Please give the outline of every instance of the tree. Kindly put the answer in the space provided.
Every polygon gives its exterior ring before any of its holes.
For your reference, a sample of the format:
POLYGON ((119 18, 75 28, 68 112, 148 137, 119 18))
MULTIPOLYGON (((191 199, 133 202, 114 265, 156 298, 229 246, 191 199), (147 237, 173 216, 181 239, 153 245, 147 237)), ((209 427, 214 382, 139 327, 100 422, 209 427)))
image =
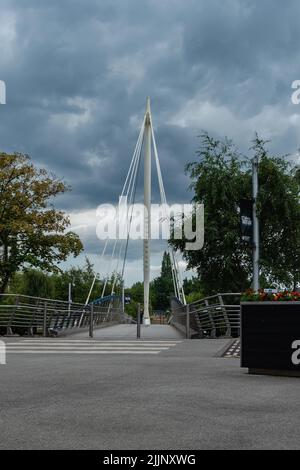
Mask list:
POLYGON ((195 194, 193 201, 204 204, 205 241, 202 250, 185 251, 185 240, 171 240, 171 244, 183 252, 184 257, 188 262, 188 268, 195 268, 201 281, 204 293, 211 293, 219 291, 234 290, 239 291, 243 286, 248 286, 250 254, 246 252, 240 244, 238 227, 239 223, 239 216, 238 209, 240 199, 248 196, 251 189, 251 183, 247 174, 243 173, 242 168, 244 164, 239 153, 230 140, 226 139, 222 141, 217 140, 204 133, 201 137, 201 146, 197 153, 200 160, 187 165, 186 170, 192 180, 191 186, 195 194))
POLYGON ((259 158, 259 181, 260 187, 258 199, 258 213, 260 224, 261 247, 260 252, 261 276, 265 278, 269 285, 273 283, 278 284, 295 289, 300 281, 300 213, 299 194, 300 188, 299 169, 291 164, 286 158, 270 156, 266 148, 266 142, 256 135, 252 149, 259 158))
MULTIPOLYGON (((240 243, 239 218, 240 199, 252 199, 250 160, 244 159, 229 139, 217 140, 204 133, 201 137, 200 149, 197 153, 200 159, 187 165, 186 170, 192 180, 191 187, 194 192, 194 202, 204 203, 205 240, 203 249, 198 251, 185 251, 185 240, 169 240, 174 247, 180 249, 188 263, 188 268, 196 268, 205 295, 223 291, 240 292, 250 286, 252 278, 252 265, 251 248, 246 248, 240 243)), ((261 275, 266 282, 289 285, 299 283, 299 258, 300 254, 299 233, 300 226, 299 201, 300 180, 298 170, 282 157, 273 157, 266 149, 266 143, 256 135, 251 151, 259 157, 259 182, 258 213, 260 221, 261 257, 261 275)))
POLYGON ((183 287, 186 299, 187 302, 190 303, 194 302, 204 297, 203 287, 202 286, 201 281, 196 277, 194 276, 190 279, 185 278, 183 281, 183 287))
POLYGON ((161 310, 165 310, 169 308, 170 302, 170 295, 174 294, 174 290, 172 274, 171 262, 169 253, 165 252, 164 251, 161 269, 161 273, 159 277, 153 280, 151 284, 153 295, 153 305, 154 309, 161 310))
POLYGON ((10 279, 22 266, 31 266, 39 268, 47 272, 59 272, 58 263, 65 261, 70 254, 77 256, 83 249, 81 241, 75 233, 66 231, 70 223, 69 219, 64 212, 56 210, 52 204, 53 198, 69 189, 65 183, 43 169, 39 169, 34 166, 28 156, 19 153, 11 154, 0 153, 0 244, 1 248, 0 265, 0 293, 4 293, 10 279))
POLYGON ((26 269, 23 274, 22 291, 23 294, 34 297, 38 297, 52 299, 55 297, 55 287, 53 281, 51 277, 45 273, 39 270, 33 269, 26 269))
POLYGON ((130 289, 130 293, 131 299, 138 303, 143 304, 144 300, 144 284, 141 282, 137 282, 133 284, 130 289))
MULTIPOLYGON (((60 274, 54 275, 54 279, 56 298, 60 300, 68 301, 69 285, 70 283, 72 286, 72 301, 78 303, 85 303, 93 281, 95 274, 93 265, 86 256, 84 267, 72 267, 60 274)), ((90 298, 91 301, 101 297, 103 283, 97 276, 90 298)))
MULTIPOLYGON (((86 256, 86 261, 83 267, 73 267, 55 274, 46 273, 37 269, 25 269, 16 273, 10 282, 8 290, 12 293, 59 300, 68 301, 69 283, 72 283, 72 302, 85 303, 95 275, 93 265, 86 256)), ((91 294, 90 301, 100 297, 103 289, 103 281, 97 277, 91 294)), ((107 288, 109 294, 111 290, 111 283, 108 283, 107 288)))

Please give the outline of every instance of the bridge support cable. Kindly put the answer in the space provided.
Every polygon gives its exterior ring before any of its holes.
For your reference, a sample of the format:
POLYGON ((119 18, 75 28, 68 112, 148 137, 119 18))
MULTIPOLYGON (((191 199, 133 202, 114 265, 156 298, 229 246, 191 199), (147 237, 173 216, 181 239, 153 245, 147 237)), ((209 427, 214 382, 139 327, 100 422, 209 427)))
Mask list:
MULTIPOLYGON (((92 283, 85 303, 85 307, 89 303, 92 292, 94 288, 94 286, 98 276, 98 273, 95 273, 92 283)), ((107 236, 103 249, 100 260, 103 261, 104 256, 107 246, 109 239, 107 236)))
MULTIPOLYGON (((145 118, 144 118, 133 155, 129 168, 122 190, 120 198, 127 196, 131 189, 133 176, 136 172, 135 169, 140 158, 141 150, 143 142, 145 122, 145 118)), ((104 283, 101 295, 102 299, 104 296, 112 266, 118 240, 116 239, 114 242, 112 250, 110 257, 109 266, 106 275, 104 279, 104 283)), ((86 302, 87 305, 90 301, 90 297, 96 281, 98 274, 95 274, 86 302)), ((107 237, 101 256, 101 260, 103 260, 105 256, 108 245, 110 240, 107 237)))
MULTIPOLYGON (((171 264, 172 275, 174 287, 174 292, 176 297, 186 306, 186 300, 184 291, 183 287, 183 283, 178 263, 175 252, 172 248, 168 247, 168 252, 170 256, 171 264)), ((169 215, 166 211, 167 201, 162 175, 158 154, 153 126, 151 124, 152 133, 152 137, 156 167, 158 178, 159 188, 160 192, 161 202, 164 212, 164 217, 169 220, 169 215)))
MULTIPOLYGON (((113 282, 111 290, 111 295, 113 295, 117 279, 118 274, 119 262, 122 250, 123 240, 119 240, 116 238, 114 242, 113 248, 110 261, 108 272, 103 289, 102 296, 104 295, 112 265, 114 257, 118 242, 120 243, 119 253, 116 260, 116 268, 113 275, 113 282)), ((140 158, 141 153, 141 149, 143 140, 142 139, 139 146, 137 149, 139 153, 137 152, 133 167, 132 166, 131 174, 129 180, 128 192, 129 192, 129 202, 127 199, 127 211, 128 209, 128 205, 131 204, 132 194, 131 187, 132 189, 132 184, 135 185, 140 158)), ((126 216, 128 219, 128 212, 126 216)), ((120 196, 123 197, 124 193, 120 196)), ((128 196, 127 192, 126 196, 128 196)), ((127 236, 129 236, 128 234, 127 232, 127 236)))
MULTIPOLYGON (((159 186, 160 193, 161 199, 161 203, 164 210, 164 214, 163 215, 164 219, 168 220, 169 216, 166 211, 167 200, 166 197, 161 171, 156 144, 154 132, 152 128, 152 134, 154 150, 156 164, 159 186)), ((181 300, 180 289, 177 266, 176 265, 174 251, 168 247, 168 252, 170 257, 171 263, 171 268, 174 288, 174 292, 176 297, 181 300)))
POLYGON ((136 194, 137 184, 137 176, 139 172, 140 165, 141 159, 141 154, 138 162, 136 174, 134 182, 132 195, 130 199, 131 201, 131 206, 130 204, 131 209, 130 218, 128 212, 127 216, 129 221, 127 235, 123 259, 121 274, 121 278, 123 281, 123 285, 124 283, 124 274, 126 261, 127 257, 129 240, 132 221, 133 216, 133 212, 136 194))
POLYGON ((134 202, 135 202, 135 198, 137 185, 137 179, 139 171, 143 143, 144 133, 145 119, 144 119, 141 130, 138 144, 136 148, 136 157, 133 165, 131 170, 131 174, 129 179, 127 193, 127 206, 126 221, 125 223, 126 233, 122 233, 122 239, 120 242, 119 255, 118 253, 116 268, 114 274, 114 279, 111 292, 113 296, 118 274, 120 274, 123 283, 124 265, 124 259, 126 259, 132 219, 134 202), (124 249, 124 254, 123 258, 122 269, 119 273, 119 266, 123 249, 124 249), (131 215, 128 214, 131 209, 131 215), (123 239, 123 235, 126 237, 123 239))

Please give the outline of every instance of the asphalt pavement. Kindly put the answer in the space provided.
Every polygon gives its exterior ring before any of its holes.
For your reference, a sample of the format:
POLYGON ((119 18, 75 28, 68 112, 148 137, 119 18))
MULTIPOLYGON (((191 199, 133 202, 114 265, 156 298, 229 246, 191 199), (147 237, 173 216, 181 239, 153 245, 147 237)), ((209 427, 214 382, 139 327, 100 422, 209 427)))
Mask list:
POLYGON ((89 340, 86 333, 57 339, 4 338, 8 345, 7 365, 0 365, 1 449, 178 449, 300 449, 300 379, 249 375, 246 370, 240 368, 238 359, 217 357, 217 353, 225 347, 229 340, 185 340, 170 330, 161 330, 159 334, 148 328, 141 341, 135 341, 134 330, 129 328, 113 327, 95 335, 94 340, 89 340))

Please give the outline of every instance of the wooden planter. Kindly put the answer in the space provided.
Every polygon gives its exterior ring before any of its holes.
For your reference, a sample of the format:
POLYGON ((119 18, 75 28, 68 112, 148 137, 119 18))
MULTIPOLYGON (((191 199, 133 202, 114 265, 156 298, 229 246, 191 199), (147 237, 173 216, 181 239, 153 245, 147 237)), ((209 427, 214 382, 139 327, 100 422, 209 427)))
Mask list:
POLYGON ((249 369, 249 373, 275 375, 300 376, 300 302, 296 301, 280 302, 241 302, 241 367, 245 367, 249 369))

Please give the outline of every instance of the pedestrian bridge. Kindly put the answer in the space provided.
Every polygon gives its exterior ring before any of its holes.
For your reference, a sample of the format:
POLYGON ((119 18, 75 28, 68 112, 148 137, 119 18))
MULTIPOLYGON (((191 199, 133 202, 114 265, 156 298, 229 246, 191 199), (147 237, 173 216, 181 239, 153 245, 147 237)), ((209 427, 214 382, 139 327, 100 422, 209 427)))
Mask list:
POLYGON ((5 294, 0 295, 0 335, 9 335, 16 334, 21 336, 30 335, 55 336, 69 332, 75 332, 89 329, 91 334, 94 328, 123 323, 131 322, 132 318, 125 314, 122 310, 120 303, 120 297, 116 296, 107 296, 99 302, 87 304, 82 304, 27 296, 23 295, 5 294))
MULTIPOLYGON (((92 338, 107 338, 135 339, 137 334, 137 326, 135 320, 123 312, 119 296, 109 296, 99 303, 92 303, 85 305, 19 295, 0 295, 0 335, 9 335, 32 336, 37 335, 46 337, 64 335, 71 333, 77 335, 86 334, 87 330, 92 338)), ((188 339, 197 338, 238 337, 240 333, 240 293, 224 293, 205 298, 191 304, 184 305, 176 298, 171 299, 171 308, 172 312, 169 324, 161 325, 142 326, 142 339, 174 339, 180 337, 184 337, 188 339)))

